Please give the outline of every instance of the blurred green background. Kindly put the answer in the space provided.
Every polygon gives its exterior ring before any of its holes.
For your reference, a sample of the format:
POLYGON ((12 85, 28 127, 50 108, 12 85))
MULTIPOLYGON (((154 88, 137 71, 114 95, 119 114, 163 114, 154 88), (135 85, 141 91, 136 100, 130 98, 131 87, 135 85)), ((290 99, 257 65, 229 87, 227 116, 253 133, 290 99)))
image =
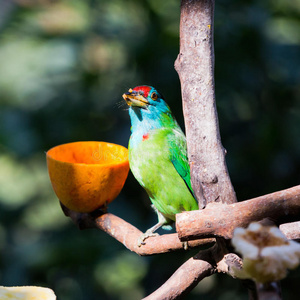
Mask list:
MULTIPOLYGON (((71 221, 63 215, 48 178, 44 151, 58 144, 83 140, 102 140, 127 146, 130 133, 130 120, 121 95, 131 87, 142 84, 152 85, 162 92, 182 127, 183 123, 179 80, 173 66, 179 50, 179 24, 180 0, 131 0, 127 1, 115 0, 73 1, 20 0, 16 1, 0 0, 0 285, 39 285, 53 288, 59 300, 139 299, 157 289, 193 252, 168 254, 149 257, 139 257, 101 231, 93 230, 79 231, 71 221)), ((222 141, 228 152, 227 159, 229 170, 239 201, 300 184, 300 0, 217 0, 215 15, 216 91, 222 141)), ((110 205, 109 210, 144 231, 157 221, 146 194, 130 174, 121 195, 110 205)), ((247 292, 240 282, 222 274, 205 279, 186 299, 247 299, 247 292)), ((284 299, 299 299, 299 271, 295 270, 282 282, 284 299)))

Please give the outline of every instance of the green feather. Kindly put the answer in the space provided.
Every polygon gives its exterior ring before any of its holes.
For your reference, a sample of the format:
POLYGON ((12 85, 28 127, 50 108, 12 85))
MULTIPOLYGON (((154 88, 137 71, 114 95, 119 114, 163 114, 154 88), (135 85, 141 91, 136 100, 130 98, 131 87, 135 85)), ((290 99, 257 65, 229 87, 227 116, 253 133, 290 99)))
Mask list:
POLYGON ((168 219, 175 221, 175 214, 186 211, 198 209, 198 205, 191 191, 191 187, 188 162, 186 156, 185 136, 179 128, 160 128, 149 132, 149 138, 134 147, 129 147, 129 157, 130 167, 134 175, 140 184, 147 192, 152 202, 159 212, 160 212, 168 219))
MULTIPOLYGON (((178 138, 174 140, 175 139, 169 139, 170 148, 171 156, 171 160, 176 170, 180 176, 181 176, 185 183, 191 194, 195 197, 191 184, 190 172, 190 168, 188 163, 186 145, 186 139, 184 135, 181 130, 178 133, 178 138)), ((177 135, 176 133, 175 136, 177 135)))

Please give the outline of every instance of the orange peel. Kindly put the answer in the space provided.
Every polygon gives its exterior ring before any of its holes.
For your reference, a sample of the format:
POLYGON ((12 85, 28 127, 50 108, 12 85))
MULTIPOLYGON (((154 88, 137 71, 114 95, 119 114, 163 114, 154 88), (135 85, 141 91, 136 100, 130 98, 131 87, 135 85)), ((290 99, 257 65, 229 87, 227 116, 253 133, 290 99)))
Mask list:
POLYGON ((47 164, 50 180, 54 190, 61 203, 73 211, 86 213, 91 212, 112 202, 119 194, 125 183, 129 170, 128 151, 125 147, 115 144, 104 142, 89 141, 87 142, 76 142, 59 145, 50 149, 46 154, 47 164))

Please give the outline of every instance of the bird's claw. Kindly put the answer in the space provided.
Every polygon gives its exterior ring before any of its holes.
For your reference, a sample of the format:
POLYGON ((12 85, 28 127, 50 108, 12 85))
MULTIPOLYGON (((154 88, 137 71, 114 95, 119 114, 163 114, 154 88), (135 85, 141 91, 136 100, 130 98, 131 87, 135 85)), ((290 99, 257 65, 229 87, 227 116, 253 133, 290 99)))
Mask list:
POLYGON ((140 246, 147 244, 144 242, 147 238, 152 237, 159 236, 159 234, 158 233, 154 233, 151 231, 146 231, 144 234, 139 237, 138 242, 138 247, 142 247, 140 246))

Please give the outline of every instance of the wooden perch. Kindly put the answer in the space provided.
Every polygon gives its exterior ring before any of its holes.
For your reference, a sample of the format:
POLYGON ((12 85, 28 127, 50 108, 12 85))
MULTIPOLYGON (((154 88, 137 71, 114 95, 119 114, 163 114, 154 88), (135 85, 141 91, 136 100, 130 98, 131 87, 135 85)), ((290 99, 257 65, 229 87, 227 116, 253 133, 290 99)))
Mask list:
MULTIPOLYGON (((272 220, 278 225, 284 222, 288 222, 299 219, 300 213, 300 185, 288 189, 234 204, 212 204, 203 210, 187 212, 176 215, 176 226, 178 234, 167 234, 150 238, 146 240, 146 244, 138 247, 137 243, 138 239, 142 234, 140 230, 122 219, 110 213, 105 213, 101 211, 97 211, 91 214, 74 212, 62 206, 64 213, 72 219, 77 224, 80 229, 93 228, 97 228, 105 232, 123 244, 130 250, 135 252, 140 255, 150 255, 175 251, 184 249, 181 241, 188 241, 189 248, 194 248, 203 245, 211 244, 215 242, 215 238, 207 238, 214 236, 218 237, 231 238, 233 231, 236 227, 246 227, 249 223, 267 218, 272 220)), ((280 228, 287 238, 296 240, 300 239, 300 222, 281 224, 280 228)))
MULTIPOLYGON (((210 213, 202 221, 208 220, 212 221, 212 216, 216 217, 216 223, 211 223, 209 229, 217 229, 225 235, 229 235, 226 229, 228 225, 231 234, 235 226, 246 226, 250 222, 255 220, 256 216, 260 218, 266 218, 272 216, 277 220, 281 220, 284 215, 289 213, 289 217, 299 217, 300 211, 300 185, 292 188, 239 203, 227 205, 225 204, 217 204, 211 205, 204 210, 186 213, 198 213, 202 214, 207 211, 210 213), (241 211, 236 215, 232 214, 232 209, 234 212, 241 211), (226 220, 223 224, 218 222, 218 220, 226 220), (242 206, 246 204, 246 209, 242 206)), ((241 258, 234 253, 227 253, 226 245, 221 239, 213 246, 206 250, 200 252, 186 262, 158 289, 143 300, 170 299, 178 299, 185 295, 192 289, 204 278, 216 272, 224 272, 233 277, 232 266, 239 268, 243 267, 241 258)), ((137 241, 142 232, 132 225, 118 217, 109 213, 104 213, 100 211, 89 214, 85 214, 73 212, 62 206, 65 213, 77 224, 80 229, 91 228, 97 228, 102 230, 123 244, 130 250, 135 252, 140 255, 150 255, 169 252, 183 249, 183 246, 176 234, 168 234, 147 239, 145 244, 138 248, 137 241)), ((296 238, 300 239, 299 222, 283 224, 280 229, 286 234, 288 238, 296 238)), ((188 242, 190 248, 197 247, 206 244, 214 243, 215 239, 207 239, 196 240, 188 242)), ((182 235, 186 238, 190 238, 188 234, 191 228, 197 228, 198 224, 195 220, 191 219, 193 223, 191 227, 184 228, 188 231, 182 235)), ((209 234, 213 234, 210 230, 209 234)))
MULTIPOLYGON (((94 213, 89 214, 85 213, 78 213, 70 210, 62 205, 62 208, 65 214, 71 218, 77 225, 80 229, 93 228, 97 228, 105 232, 117 240, 130 250, 142 256, 151 255, 170 252, 178 250, 184 250, 184 245, 179 239, 177 233, 158 236, 149 238, 145 241, 145 245, 138 247, 138 239, 143 233, 135 227, 122 219, 110 213, 103 213, 98 210, 98 214, 94 213)), ((188 247, 193 248, 214 243, 216 239, 210 238, 188 242, 188 247)))
POLYGON ((225 204, 211 204, 205 210, 186 212, 176 215, 176 229, 179 237, 182 241, 194 239, 198 239, 202 237, 209 237, 216 236, 228 239, 232 237, 233 232, 236 227, 245 227, 252 222, 256 221, 260 221, 265 218, 269 218, 278 225, 285 222, 289 222, 299 220, 300 212, 300 185, 288 189, 241 202, 227 205, 225 204))

